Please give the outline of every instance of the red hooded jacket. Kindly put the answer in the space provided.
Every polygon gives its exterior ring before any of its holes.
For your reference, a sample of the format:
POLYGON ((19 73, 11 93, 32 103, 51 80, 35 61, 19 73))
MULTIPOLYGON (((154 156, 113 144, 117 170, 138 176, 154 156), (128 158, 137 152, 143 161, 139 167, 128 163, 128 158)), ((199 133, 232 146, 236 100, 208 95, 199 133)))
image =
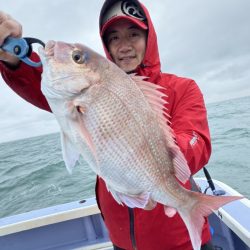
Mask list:
MULTIPOLYGON (((168 100, 167 108, 170 115, 171 126, 175 134, 177 143, 184 154, 193 175, 207 163, 211 153, 210 137, 207 120, 207 116, 202 94, 195 82, 192 80, 175 76, 176 75, 162 73, 160 69, 160 64, 156 34, 147 9, 141 5, 146 15, 148 23, 148 36, 147 47, 144 59, 142 63, 137 69, 138 75, 148 76, 150 81, 165 87, 168 100)), ((101 211, 111 239, 114 244, 124 249, 153 250, 191 250, 192 248, 187 229, 179 215, 177 213, 172 219, 165 215, 163 206, 159 204, 153 210, 149 211, 138 209, 129 209, 128 207, 119 205, 107 190, 103 179, 97 178, 96 189, 96 194, 99 207, 101 211)), ((42 68, 33 68, 21 62, 17 69, 10 69, 0 62, 0 70, 5 81, 16 93, 29 102, 38 107, 47 111, 51 111, 47 102, 40 89, 41 76, 42 68)), ((203 230, 202 243, 203 244, 210 240, 210 235, 207 220, 203 230)), ((39 60, 36 54, 33 52, 31 56, 33 60, 39 60)), ((104 5, 109 4, 112 0, 107 0, 104 5)), ((110 56, 105 48, 107 57, 111 60, 110 56)), ((190 188, 190 183, 186 183, 186 188, 190 188)))
MULTIPOLYGON (((140 4, 144 11, 147 18, 148 28, 148 35, 147 46, 144 58, 141 64, 136 71, 138 75, 149 77, 149 81, 165 87, 168 98, 168 103, 167 108, 171 117, 170 122, 175 134, 177 143, 187 159, 192 175, 199 170, 208 162, 211 152, 210 134, 208 126, 206 110, 202 94, 199 88, 193 80, 185 78, 178 77, 174 75, 162 73, 158 51, 157 38, 148 10, 140 2, 133 0, 140 4)), ((96 192, 99 206, 109 231, 112 242, 119 247, 125 249, 152 250, 191 250, 192 248, 188 233, 186 227, 178 214, 172 218, 169 218, 165 215, 163 206, 158 203, 157 207, 150 211, 139 209, 129 209, 128 207, 119 205, 107 190, 104 181, 99 177, 97 181, 96 192)), ((207 220, 203 230, 202 241, 202 245, 210 240, 210 234, 207 220)), ((116 0, 106 0, 102 9, 100 16, 100 29, 102 17, 108 7, 113 4, 116 0)), ((111 60, 112 59, 103 41, 106 56, 111 60)), ((186 183, 186 188, 190 188, 190 183, 186 183)))

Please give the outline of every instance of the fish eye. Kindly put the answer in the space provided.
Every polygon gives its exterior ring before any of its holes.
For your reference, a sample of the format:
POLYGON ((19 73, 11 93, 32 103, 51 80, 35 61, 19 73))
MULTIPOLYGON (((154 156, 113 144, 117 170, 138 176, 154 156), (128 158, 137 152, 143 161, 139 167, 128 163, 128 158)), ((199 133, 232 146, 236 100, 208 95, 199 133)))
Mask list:
POLYGON ((74 61, 75 62, 78 64, 83 64, 85 62, 85 58, 84 54, 80 51, 79 50, 75 50, 74 52, 73 50, 72 57, 72 58, 74 61))

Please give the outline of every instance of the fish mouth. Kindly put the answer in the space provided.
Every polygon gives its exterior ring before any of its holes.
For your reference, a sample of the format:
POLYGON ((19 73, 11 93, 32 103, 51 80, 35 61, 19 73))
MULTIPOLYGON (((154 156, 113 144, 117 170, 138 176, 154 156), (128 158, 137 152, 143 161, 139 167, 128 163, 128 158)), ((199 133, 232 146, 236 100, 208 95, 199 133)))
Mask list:
POLYGON ((59 41, 55 41, 51 40, 46 43, 44 51, 44 54, 47 59, 53 59, 59 62, 68 62, 68 61, 71 56, 72 51, 75 49, 75 45, 73 44, 66 43, 59 41))
POLYGON ((55 49, 56 42, 52 40, 51 40, 47 42, 45 46, 45 52, 46 56, 53 56, 54 54, 54 47, 55 49))
POLYGON ((38 51, 40 59, 41 59, 44 69, 45 67, 49 62, 52 57, 53 59, 54 53, 54 49, 56 42, 51 40, 46 43, 44 49, 43 47, 39 47, 38 51))
POLYGON ((63 80, 70 80, 78 77, 82 77, 82 74, 77 73, 73 74, 71 73, 70 75, 66 74, 57 78, 50 79, 50 82, 54 83, 59 82, 61 82, 63 80))
POLYGON ((58 41, 51 40, 47 42, 45 46, 45 54, 48 56, 53 56, 62 51, 66 49, 73 49, 75 48, 74 45, 58 41))

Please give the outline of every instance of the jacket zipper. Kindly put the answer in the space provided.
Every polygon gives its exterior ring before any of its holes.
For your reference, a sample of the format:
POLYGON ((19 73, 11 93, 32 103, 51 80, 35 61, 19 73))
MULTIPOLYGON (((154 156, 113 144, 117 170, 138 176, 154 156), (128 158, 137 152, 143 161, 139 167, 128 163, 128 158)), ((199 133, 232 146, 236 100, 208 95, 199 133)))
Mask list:
POLYGON ((130 236, 132 244, 133 249, 136 250, 137 250, 135 236, 135 229, 134 225, 135 227, 134 223, 135 225, 134 218, 134 210, 132 208, 128 207, 129 213, 130 229, 130 236))

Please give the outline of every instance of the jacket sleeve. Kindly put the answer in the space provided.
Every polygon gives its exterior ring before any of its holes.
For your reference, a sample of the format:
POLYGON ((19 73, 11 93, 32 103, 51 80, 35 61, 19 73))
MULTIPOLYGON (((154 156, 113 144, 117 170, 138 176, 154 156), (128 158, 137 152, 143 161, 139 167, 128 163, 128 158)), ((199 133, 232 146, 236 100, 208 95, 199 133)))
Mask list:
POLYGON ((211 144, 210 135, 207 118, 207 114, 204 102, 202 93, 197 85, 193 80, 189 80, 185 79, 185 84, 181 84, 180 91, 176 91, 175 95, 175 103, 172 112, 171 126, 174 131, 176 138, 177 143, 184 154, 190 168, 192 174, 194 174, 206 165, 210 157, 211 153, 211 144))
MULTIPOLYGON (((0 62, 0 71, 4 80, 11 89, 24 99, 37 107, 47 111, 51 111, 46 99, 41 91, 41 79, 42 67, 37 67, 39 68, 29 66, 21 61, 20 65, 15 69, 11 69, 2 62, 0 62)), ((34 61, 39 61, 38 54, 32 53, 30 58, 34 61)))

